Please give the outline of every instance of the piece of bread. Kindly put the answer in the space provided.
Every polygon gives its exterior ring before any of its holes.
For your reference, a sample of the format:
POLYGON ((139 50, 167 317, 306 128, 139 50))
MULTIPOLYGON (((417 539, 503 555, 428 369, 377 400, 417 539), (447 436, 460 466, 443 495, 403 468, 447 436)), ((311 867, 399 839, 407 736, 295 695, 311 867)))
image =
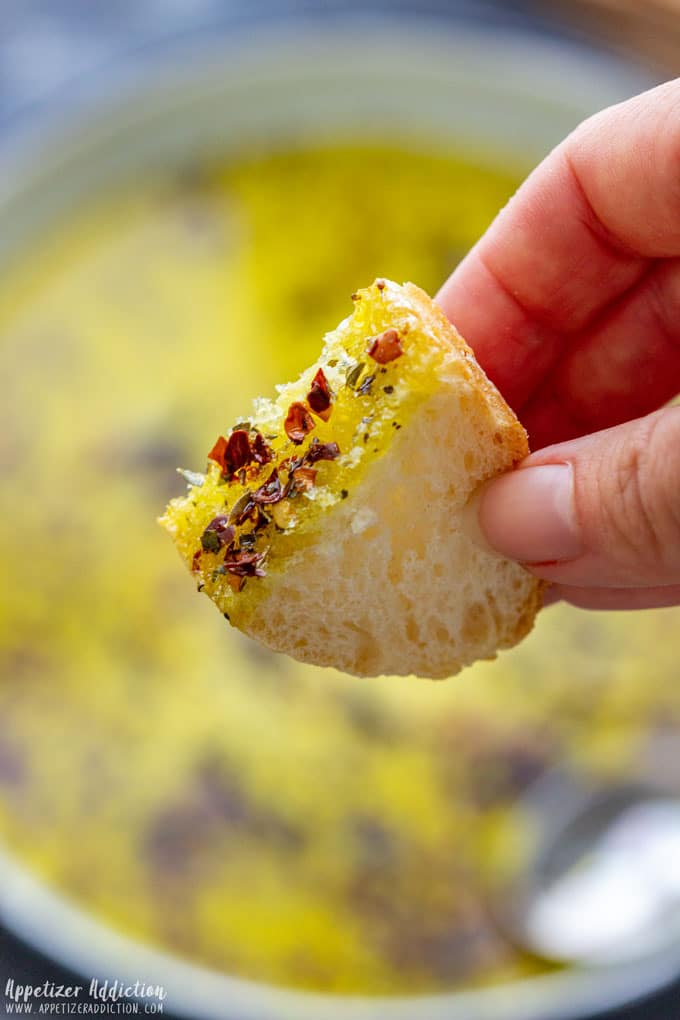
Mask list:
POLYGON ((334 667, 356 675, 411 674, 440 679, 518 642, 530 629, 541 602, 542 584, 523 568, 478 546, 462 527, 463 511, 478 484, 513 467, 529 453, 525 430, 475 360, 471 350, 431 299, 416 286, 380 280, 353 296, 355 310, 326 340, 320 359, 295 382, 278 388, 277 400, 256 400, 252 416, 215 442, 205 477, 184 472, 191 484, 187 496, 172 500, 162 520, 196 579, 199 590, 208 594, 231 623, 270 647, 307 662, 334 667))

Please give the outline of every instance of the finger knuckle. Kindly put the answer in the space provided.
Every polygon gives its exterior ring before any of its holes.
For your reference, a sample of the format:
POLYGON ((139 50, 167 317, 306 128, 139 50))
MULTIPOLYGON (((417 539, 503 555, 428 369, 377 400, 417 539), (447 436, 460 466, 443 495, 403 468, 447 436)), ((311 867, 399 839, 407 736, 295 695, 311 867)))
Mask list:
POLYGON ((675 414, 664 413, 652 415, 641 421, 633 433, 624 439, 614 457, 614 470, 610 475, 610 499, 604 501, 609 519, 605 525, 622 558, 634 565, 643 563, 655 574, 665 571, 671 561, 679 560, 680 533, 680 407, 675 414))
POLYGON ((655 477, 655 487, 657 495, 657 528, 662 540, 672 549, 680 560, 680 406, 675 406, 654 417, 656 421, 653 444, 648 456, 648 463, 655 477))

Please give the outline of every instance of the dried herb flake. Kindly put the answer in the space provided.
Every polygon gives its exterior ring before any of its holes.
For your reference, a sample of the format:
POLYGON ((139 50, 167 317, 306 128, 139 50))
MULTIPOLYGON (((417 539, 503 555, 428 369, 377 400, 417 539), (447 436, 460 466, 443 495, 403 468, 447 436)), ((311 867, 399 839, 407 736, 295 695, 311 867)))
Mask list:
POLYGON ((230 544, 233 540, 235 536, 235 528, 229 524, 229 518, 225 515, 218 515, 208 524, 201 537, 201 542, 203 550, 215 553, 219 551, 222 547, 230 544))
POLYGON ((240 525, 246 520, 255 505, 251 491, 246 491, 233 506, 228 518, 230 523, 240 525))
POLYGON ((374 382, 376 377, 374 373, 366 377, 358 388, 357 393, 364 396, 366 395, 370 395, 372 388, 374 382))
POLYGON ((355 388, 362 373, 365 367, 365 362, 359 362, 352 366, 346 373, 346 385, 353 390, 355 388))

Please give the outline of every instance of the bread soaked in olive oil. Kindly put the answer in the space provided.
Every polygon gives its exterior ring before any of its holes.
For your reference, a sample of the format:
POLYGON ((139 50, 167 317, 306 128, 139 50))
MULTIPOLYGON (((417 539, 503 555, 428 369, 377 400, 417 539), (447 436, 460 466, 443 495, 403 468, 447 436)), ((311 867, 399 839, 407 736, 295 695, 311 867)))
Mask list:
POLYGON ((477 547, 462 528, 462 513, 473 490, 487 478, 511 468, 528 453, 526 432, 476 362, 471 350, 425 293, 413 285, 380 280, 353 295, 354 311, 326 340, 319 360, 294 382, 280 387, 276 400, 257 399, 251 415, 216 440, 209 454, 206 475, 187 474, 189 494, 171 502, 162 520, 198 583, 232 624, 269 646, 304 661, 333 666, 357 675, 404 674, 443 677, 514 644, 529 631, 540 602, 541 585, 524 568, 477 547))

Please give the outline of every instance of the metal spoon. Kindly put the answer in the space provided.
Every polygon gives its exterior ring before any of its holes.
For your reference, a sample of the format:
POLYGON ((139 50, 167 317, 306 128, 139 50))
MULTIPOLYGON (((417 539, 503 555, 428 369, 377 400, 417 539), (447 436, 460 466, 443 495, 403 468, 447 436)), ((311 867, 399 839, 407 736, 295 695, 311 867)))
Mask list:
POLYGON ((610 785, 589 783, 568 772, 555 770, 544 775, 528 790, 518 808, 526 813, 528 827, 536 833, 535 847, 526 872, 499 918, 508 935, 535 955, 557 962, 590 966, 620 964, 650 956, 677 945, 680 955, 680 789, 670 789, 662 782, 643 781, 610 785))

